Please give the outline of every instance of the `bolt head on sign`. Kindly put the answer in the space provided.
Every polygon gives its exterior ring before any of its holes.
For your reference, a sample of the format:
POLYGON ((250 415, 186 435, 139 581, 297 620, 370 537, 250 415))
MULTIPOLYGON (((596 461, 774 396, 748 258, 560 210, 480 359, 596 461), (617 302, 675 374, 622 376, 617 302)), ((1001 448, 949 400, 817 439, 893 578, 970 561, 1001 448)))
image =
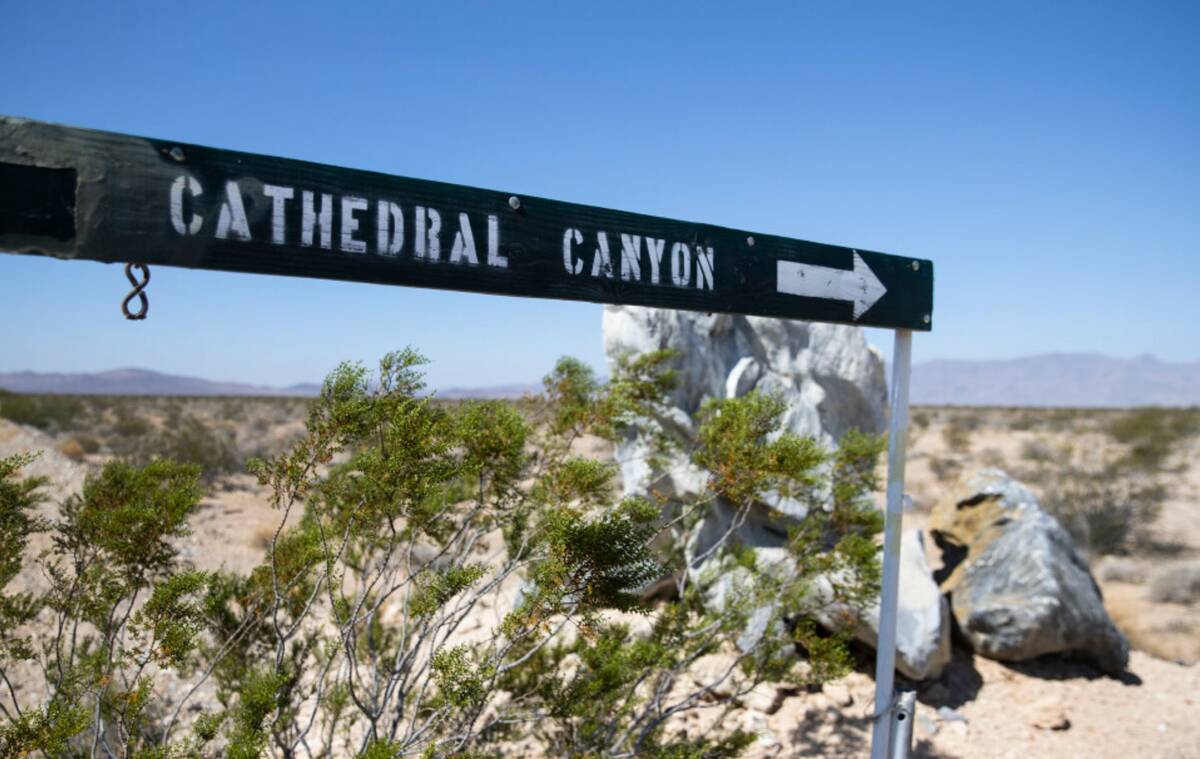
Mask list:
POLYGON ((929 261, 766 234, 490 190, 12 118, 0 116, 0 251, 112 262, 129 262, 251 273, 309 277, 509 295, 755 315, 916 330, 931 330, 933 267, 929 261))

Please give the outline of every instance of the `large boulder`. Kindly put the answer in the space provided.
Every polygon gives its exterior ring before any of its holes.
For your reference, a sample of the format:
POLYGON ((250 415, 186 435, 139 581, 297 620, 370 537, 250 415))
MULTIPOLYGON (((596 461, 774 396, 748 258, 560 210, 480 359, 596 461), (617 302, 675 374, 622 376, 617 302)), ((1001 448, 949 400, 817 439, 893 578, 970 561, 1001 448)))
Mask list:
MULTIPOLYGON (((903 535, 901 545, 896 634, 896 670, 912 680, 937 679, 951 659, 950 634, 950 616, 947 599, 941 594, 928 564, 920 530, 911 530, 903 535)), ((813 584, 810 607, 803 610, 785 610, 784 617, 790 616, 787 611, 797 611, 813 617, 823 626, 831 630, 845 629, 848 619, 855 639, 872 648, 877 647, 880 616, 879 601, 874 602, 857 614, 834 599, 833 587, 828 577, 818 577, 813 584)), ((719 609, 749 583, 748 571, 744 566, 726 565, 706 584, 704 596, 706 606, 719 609)), ((759 547, 755 549, 756 571, 784 578, 792 576, 786 548, 759 547)), ((768 606, 753 611, 737 643, 745 651, 761 639, 777 607, 768 606)))
MULTIPOLYGON (((787 404, 782 424, 790 431, 832 443, 853 427, 866 432, 881 432, 885 429, 887 392, 881 355, 867 343, 860 328, 734 315, 701 313, 611 305, 604 308, 603 331, 605 351, 610 363, 619 355, 672 349, 677 353, 672 365, 681 379, 669 400, 669 408, 656 422, 685 441, 695 439, 694 417, 705 398, 741 397, 754 389, 781 394, 787 404)), ((627 493, 644 492, 653 478, 656 492, 681 499, 702 492, 708 476, 690 465, 680 453, 660 472, 652 472, 648 464, 649 452, 643 439, 633 436, 618 443, 616 454, 627 493)))
POLYGON ((932 537, 942 550, 944 567, 937 574, 943 592, 950 594, 952 613, 962 634, 977 652, 992 659, 1020 662, 1049 653, 1075 654, 1090 660, 1108 674, 1121 674, 1128 663, 1128 641, 1116 628, 1106 612, 1100 590, 1066 532, 1040 505, 1028 488, 998 469, 984 469, 962 483, 954 497, 936 505, 929 524, 932 537))
MULTIPOLYGON (((832 444, 851 428, 878 434, 885 429, 887 393, 882 358, 866 341, 860 328, 743 316, 697 313, 606 305, 603 319, 605 351, 611 363, 619 356, 673 348, 680 382, 663 413, 651 422, 685 442, 696 440, 695 415, 706 398, 736 398, 755 390, 778 394, 785 400, 784 429, 832 444)), ((746 570, 725 566, 713 546, 729 538, 755 552, 758 570, 780 566, 789 527, 806 516, 806 507, 797 501, 766 493, 743 521, 733 506, 717 498, 686 548, 691 578, 705 588, 706 604, 719 607, 746 570)), ((917 535, 906 537, 901 578, 898 669, 916 680, 939 675, 949 656, 949 615, 924 558, 917 535)), ((651 469, 651 448, 645 439, 633 435, 618 442, 616 454, 627 494, 643 494, 652 487, 658 496, 683 501, 704 492, 709 474, 691 465, 684 453, 674 452, 660 469, 651 469)), ((874 607, 859 621, 858 637, 872 646, 877 638, 878 606, 874 607)), ((744 637, 752 642, 759 633, 751 623, 744 637)), ((831 614, 825 619, 831 626, 839 615, 831 614)))
MULTIPOLYGON (((939 590, 928 565, 921 530, 911 530, 903 535, 901 544, 896 634, 896 667, 901 673, 914 680, 936 679, 951 659, 950 635, 951 629, 948 601, 939 590)), ((877 645, 880 609, 877 601, 866 611, 856 632, 856 638, 873 648, 877 645)))
MULTIPOLYGON (((870 432, 883 432, 886 420, 886 387, 881 356, 867 344, 860 328, 734 315, 701 313, 612 305, 605 307, 603 319, 604 348, 611 365, 621 355, 635 355, 663 349, 675 350, 672 366, 681 378, 659 417, 648 421, 685 443, 668 456, 660 468, 652 469, 653 451, 645 437, 632 434, 618 442, 615 453, 626 494, 644 494, 652 488, 659 497, 687 502, 705 491, 709 474, 691 464, 687 452, 697 433, 695 416, 706 398, 738 398, 754 390, 778 394, 787 403, 781 426, 795 434, 812 436, 830 445, 852 428, 870 432)), ((786 543, 788 528, 807 513, 804 504, 767 493, 745 521, 738 519, 735 508, 718 500, 688 547, 693 574, 713 573, 714 543, 731 537, 744 546, 778 548, 786 543)))

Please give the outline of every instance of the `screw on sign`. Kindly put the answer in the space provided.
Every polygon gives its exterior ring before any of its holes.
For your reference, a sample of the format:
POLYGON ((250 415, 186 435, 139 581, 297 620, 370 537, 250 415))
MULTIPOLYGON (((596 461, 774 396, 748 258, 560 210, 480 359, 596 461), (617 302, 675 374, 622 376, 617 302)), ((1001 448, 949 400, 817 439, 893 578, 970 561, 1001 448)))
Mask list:
POLYGON ((895 620, 912 332, 932 329, 933 267, 930 261, 483 189, 5 117, 0 117, 0 251, 133 264, 142 274, 122 306, 129 318, 145 318, 148 304, 144 290, 151 264, 237 272, 309 277, 509 295, 753 315, 891 328, 895 330, 883 575, 872 757, 888 756, 893 747, 895 620), (127 309, 136 296, 140 309, 127 309))

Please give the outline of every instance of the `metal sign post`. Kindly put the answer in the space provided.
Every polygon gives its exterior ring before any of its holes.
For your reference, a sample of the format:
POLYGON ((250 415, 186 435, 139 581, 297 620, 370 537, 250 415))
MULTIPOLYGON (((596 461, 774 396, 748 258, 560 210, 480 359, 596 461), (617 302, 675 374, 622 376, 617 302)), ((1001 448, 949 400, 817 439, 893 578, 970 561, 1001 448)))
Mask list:
POLYGON ((398 285, 884 327, 896 330, 892 389, 886 519, 872 757, 884 759, 891 741, 900 536, 912 332, 932 329, 933 267, 930 261, 515 194, 0 116, 0 251, 140 266, 141 281, 125 270, 135 288, 123 303, 127 318, 145 317, 148 264, 398 285), (127 310, 134 296, 140 297, 140 311, 127 310))
POLYGON ((876 687, 871 758, 886 759, 895 755, 892 750, 895 703, 894 683, 899 569, 908 422, 909 383, 911 370, 912 332, 900 329, 895 332, 889 427, 886 507, 879 631, 876 664, 876 687))

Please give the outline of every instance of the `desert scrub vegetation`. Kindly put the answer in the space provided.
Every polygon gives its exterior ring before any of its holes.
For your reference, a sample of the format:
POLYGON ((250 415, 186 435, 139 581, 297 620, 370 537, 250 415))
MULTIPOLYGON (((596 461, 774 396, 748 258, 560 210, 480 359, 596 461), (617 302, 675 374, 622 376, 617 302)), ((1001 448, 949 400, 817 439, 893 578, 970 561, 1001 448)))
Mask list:
POLYGON ((85 408, 78 399, 69 396, 47 395, 26 395, 0 390, 0 418, 4 418, 16 423, 53 431, 72 429, 85 408))
POLYGON ((211 484, 227 474, 244 471, 245 461, 238 455, 233 431, 227 427, 189 414, 168 418, 164 424, 157 426, 141 416, 123 410, 114 426, 114 435, 109 441, 109 448, 116 457, 142 465, 159 458, 195 465, 205 481, 211 484))
POLYGON ((1150 579, 1149 597, 1156 602, 1186 604, 1192 604, 1200 600, 1200 562, 1180 562, 1179 563, 1162 568, 1150 579))
MULTIPOLYGON (((613 465, 572 454, 572 443, 586 434, 612 438, 651 416, 675 381, 662 352, 622 361, 603 384, 581 363, 564 359, 546 379, 542 397, 521 407, 489 401, 443 404, 422 395, 421 357, 405 350, 384 356, 373 376, 361 365, 343 364, 328 377, 309 411, 305 435, 283 453, 251 464, 281 516, 260 564, 248 573, 196 571, 181 560, 178 548, 205 487, 199 467, 162 459, 110 462, 48 520, 35 517, 42 481, 19 477, 26 457, 0 461, 0 695, 0 756, 499 756, 531 744, 555 756, 727 757, 739 755, 754 737, 738 730, 680 731, 671 719, 694 709, 726 714, 762 680, 808 686, 848 667, 847 633, 821 634, 810 619, 827 603, 853 611, 877 592, 879 515, 870 503, 881 440, 852 433, 834 452, 778 428, 783 403, 762 394, 707 403, 691 459, 712 472, 705 494, 671 511, 651 498, 619 498, 613 465), (750 572, 719 610, 706 607, 681 558, 701 519, 717 500, 745 511, 770 491, 809 503, 810 516, 792 528, 782 563, 770 572, 750 572), (33 558, 50 587, 36 591, 15 582, 33 535, 48 533, 50 547, 33 558), (698 660, 720 653, 725 663, 698 683, 686 673, 698 660), (642 591, 667 576, 675 592, 652 604, 642 591), (743 635, 752 617, 758 634, 743 635)), ((742 547, 723 540, 714 549, 736 566, 753 563, 742 547)))
POLYGON ((111 427, 112 433, 116 438, 122 438, 128 440, 136 440, 152 431, 153 427, 150 421, 125 406, 126 405, 117 406, 116 417, 111 427))
POLYGON ((301 434, 310 399, 295 397, 257 397, 231 400, 223 397, 98 396, 19 395, 0 391, 0 418, 41 429, 55 439, 56 447, 70 459, 96 464, 115 457, 143 464, 158 456, 199 466, 205 483, 226 482, 229 474, 245 473, 245 463, 249 458, 274 456, 291 444, 301 434))
POLYGON ((1048 511, 1055 516, 1084 552, 1096 555, 1127 555, 1151 545, 1153 540, 1153 528, 1161 513, 1168 491, 1162 484, 1123 477, 1111 471, 1096 473, 1067 468, 1055 472, 1051 479, 1042 485, 1045 496, 1043 502, 1048 511))
POLYGON ((243 470, 244 463, 237 454, 233 432, 226 428, 213 426, 191 415, 186 415, 176 423, 161 431, 150 447, 153 455, 197 466, 206 480, 210 482, 224 475, 243 470))
POLYGON ((81 443, 76 438, 69 438, 58 445, 58 449, 64 456, 73 461, 79 462, 84 460, 86 453, 81 443))
POLYGON ((987 425, 990 414, 988 409, 968 407, 948 407, 940 410, 939 417, 943 424, 941 435, 943 443, 951 454, 966 455, 970 453, 973 445, 973 434, 987 425))
POLYGON ((1145 472, 1158 472, 1166 468, 1170 457, 1184 441, 1200 433, 1200 409, 1191 409, 1148 407, 1124 412, 1114 418, 1108 426, 1108 433, 1117 441, 1128 448, 1116 465, 1121 468, 1145 472))
POLYGON ((1154 547, 1153 528, 1170 493, 1176 468, 1172 466, 1186 443, 1200 432, 1200 409, 1148 407, 1100 414, 1098 427, 1120 445, 1119 451, 1101 472, 1086 472, 1067 465, 1055 473, 1046 488, 1051 494, 1051 508, 1081 545, 1096 554, 1126 554, 1154 547))
POLYGON ((1200 432, 1200 413, 1195 409, 1142 408, 1125 410, 1101 409, 1036 409, 1012 410, 1007 422, 1001 415, 999 427, 1022 435, 1018 460, 1007 462, 1021 479, 1035 486, 1042 495, 1042 503, 1054 514, 1084 552, 1094 555, 1122 555, 1163 548, 1161 535, 1156 535, 1156 523, 1176 484, 1176 466, 1190 439, 1200 432))

